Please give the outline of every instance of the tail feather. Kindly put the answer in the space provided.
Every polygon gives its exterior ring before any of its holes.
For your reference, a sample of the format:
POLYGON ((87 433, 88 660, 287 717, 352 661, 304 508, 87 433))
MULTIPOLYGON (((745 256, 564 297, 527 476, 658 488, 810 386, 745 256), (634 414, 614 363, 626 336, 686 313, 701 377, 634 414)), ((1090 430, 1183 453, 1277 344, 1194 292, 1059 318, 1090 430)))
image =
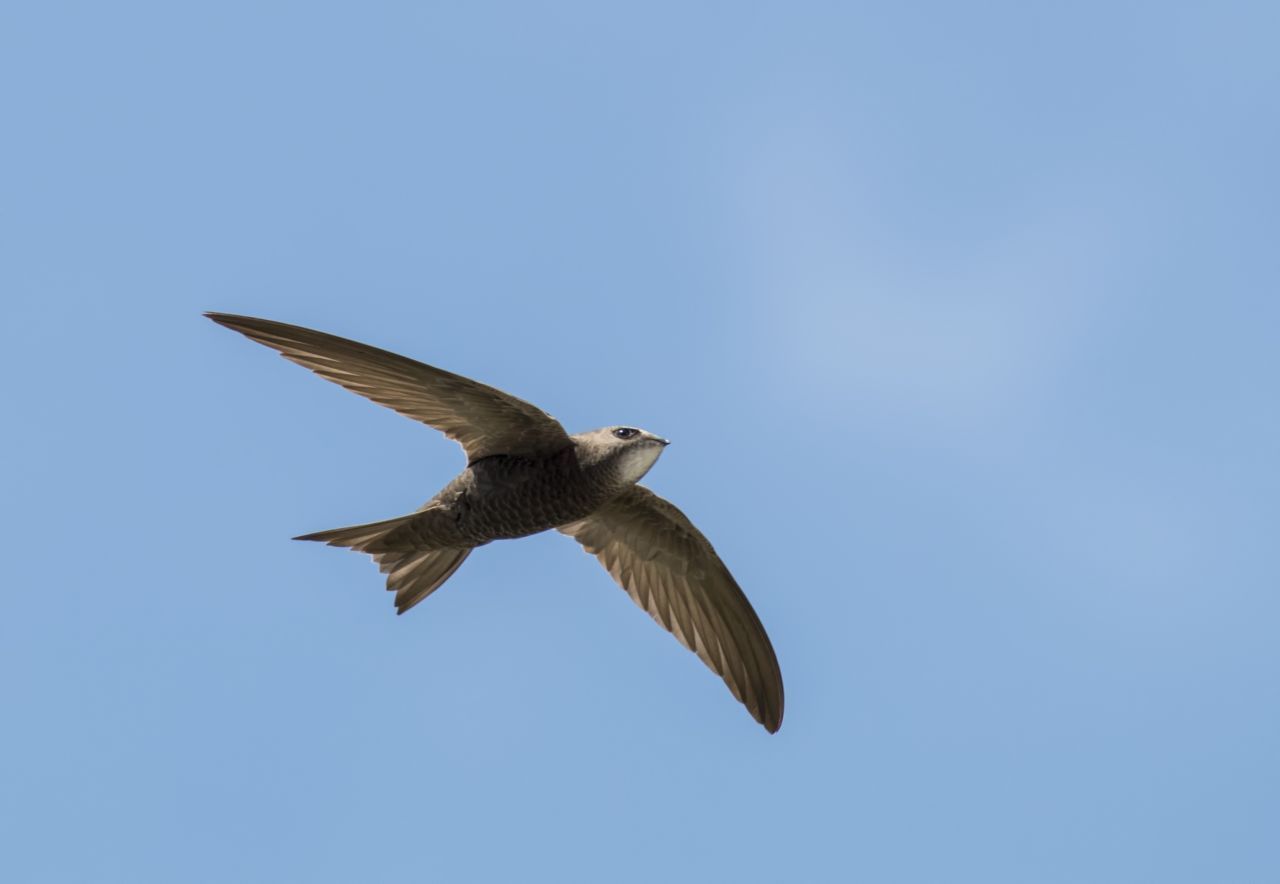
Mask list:
POLYGON ((457 569, 471 552, 470 548, 447 547, 436 549, 424 548, 413 543, 413 532, 400 532, 392 539, 392 533, 420 514, 416 513, 384 521, 317 532, 300 536, 293 539, 323 542, 334 547, 343 547, 370 554, 378 564, 381 571, 387 574, 387 590, 395 592, 396 614, 403 614, 443 584, 457 569))
POLYGON ((471 548, 446 548, 438 550, 408 550, 388 552, 374 555, 381 571, 388 574, 387 589, 395 592, 395 603, 398 615, 404 613, 432 593, 454 573, 470 553, 471 548))
POLYGON ((348 548, 362 552, 370 552, 390 533, 413 519, 416 513, 404 516, 376 522, 321 531, 298 536, 292 539, 298 540, 322 542, 332 546, 348 548))

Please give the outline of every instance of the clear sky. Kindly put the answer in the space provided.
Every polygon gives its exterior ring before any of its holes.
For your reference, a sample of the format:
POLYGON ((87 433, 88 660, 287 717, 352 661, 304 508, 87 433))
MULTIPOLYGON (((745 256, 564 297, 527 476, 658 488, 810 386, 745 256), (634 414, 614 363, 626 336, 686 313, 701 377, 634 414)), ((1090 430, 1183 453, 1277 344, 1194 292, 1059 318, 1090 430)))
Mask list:
POLYGON ((1280 16, 1274 3, 139 3, 8 3, 0 13, 0 365, 6 418, 1 436, 0 879, 16 882, 1274 882, 1280 879, 1280 408, 1280 16), (200 317, 203 309, 263 315, 363 340, 499 386, 549 409, 572 431, 631 422, 674 440, 646 482, 685 509, 732 567, 773 637, 787 685, 786 723, 769 737, 699 662, 659 629, 569 539, 553 534, 484 547, 429 601, 398 619, 370 561, 290 536, 412 511, 463 466, 459 449, 440 435, 353 396, 200 317))

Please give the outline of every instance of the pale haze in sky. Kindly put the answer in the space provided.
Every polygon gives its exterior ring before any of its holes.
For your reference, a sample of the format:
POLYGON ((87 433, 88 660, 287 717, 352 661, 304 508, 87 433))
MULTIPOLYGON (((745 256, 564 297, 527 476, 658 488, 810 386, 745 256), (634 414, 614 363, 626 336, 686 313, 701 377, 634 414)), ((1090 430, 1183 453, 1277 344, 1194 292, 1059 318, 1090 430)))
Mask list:
POLYGON ((6 418, 0 440, 0 533, 6 540, 0 632, 0 880, 19 882, 1090 882, 1280 881, 1280 472, 1280 213, 1280 12, 1266 3, 900 4, 124 3, 10 4, 0 15, 0 373, 6 418), (781 731, 767 735, 694 656, 652 623, 577 544, 556 532, 479 548, 445 586, 401 618, 368 558, 289 538, 413 511, 465 465, 460 449, 439 434, 338 388, 200 317, 206 309, 266 317, 365 341, 493 385, 544 407, 573 432, 615 423, 643 427, 673 441, 644 482, 679 505, 716 545, 769 631, 787 686, 781 731))

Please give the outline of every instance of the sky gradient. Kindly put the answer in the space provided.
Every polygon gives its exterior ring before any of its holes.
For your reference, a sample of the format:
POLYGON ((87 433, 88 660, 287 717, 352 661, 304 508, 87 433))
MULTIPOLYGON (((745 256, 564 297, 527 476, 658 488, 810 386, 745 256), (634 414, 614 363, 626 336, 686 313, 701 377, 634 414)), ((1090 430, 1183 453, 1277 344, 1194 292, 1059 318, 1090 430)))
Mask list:
POLYGON ((894 4, 140 3, 8 4, 0 14, 0 294, 0 371, 8 419, 0 444, 5 617, 0 618, 0 879, 27 882, 485 881, 1272 882, 1280 879, 1280 473, 1280 212, 1280 12, 1266 3, 894 4), (265 316, 362 340, 498 386, 548 409, 571 431, 628 422, 673 440, 645 482, 688 512, 733 570, 772 636, 787 685, 786 721, 772 738, 568 538, 548 534, 479 549, 441 591, 400 619, 367 557, 288 540, 292 535, 410 512, 463 467, 460 451, 442 436, 345 392, 199 316, 205 309, 265 316))

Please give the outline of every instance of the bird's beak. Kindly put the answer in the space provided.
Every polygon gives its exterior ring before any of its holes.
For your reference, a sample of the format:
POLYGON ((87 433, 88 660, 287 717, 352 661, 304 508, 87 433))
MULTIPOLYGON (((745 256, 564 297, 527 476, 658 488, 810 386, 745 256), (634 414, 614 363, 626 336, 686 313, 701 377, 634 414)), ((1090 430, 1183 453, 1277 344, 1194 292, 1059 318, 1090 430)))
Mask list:
POLYGON ((670 441, 664 438, 655 436, 651 436, 650 440, 658 443, 665 447, 669 445, 670 441))

